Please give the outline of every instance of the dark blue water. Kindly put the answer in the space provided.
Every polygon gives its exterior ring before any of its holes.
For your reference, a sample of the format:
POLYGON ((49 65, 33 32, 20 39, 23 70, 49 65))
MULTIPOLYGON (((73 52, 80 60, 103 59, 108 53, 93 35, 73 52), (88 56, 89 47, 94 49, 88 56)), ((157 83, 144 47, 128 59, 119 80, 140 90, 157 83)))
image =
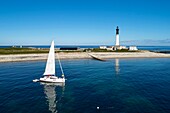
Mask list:
MULTIPOLYGON (((149 58, 147 59, 117 59, 109 60, 106 62, 102 62, 94 60, 87 59, 75 60, 62 60, 62 63, 67 80, 65 84, 44 84, 36 83, 32 82, 33 79, 38 78, 43 74, 45 66, 46 61, 18 62, 4 63, 0 63, 0 113, 52 113, 56 112, 61 113, 169 113, 170 111, 170 58, 149 58), (99 106, 101 108, 98 110, 95 108, 99 106)), ((56 64, 56 69, 58 74, 60 75, 58 64, 56 64)))
POLYGON ((137 46, 139 50, 144 50, 157 51, 169 51, 170 50, 170 46, 137 46))

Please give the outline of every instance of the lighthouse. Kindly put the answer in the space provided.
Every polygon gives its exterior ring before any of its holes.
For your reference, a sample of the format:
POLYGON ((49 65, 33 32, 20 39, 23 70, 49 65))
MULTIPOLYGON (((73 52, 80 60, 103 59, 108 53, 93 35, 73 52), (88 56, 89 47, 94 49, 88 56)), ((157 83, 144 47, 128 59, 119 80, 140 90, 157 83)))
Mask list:
POLYGON ((119 29, 117 25, 116 32, 116 41, 114 42, 116 42, 115 46, 120 46, 119 43, 119 29))

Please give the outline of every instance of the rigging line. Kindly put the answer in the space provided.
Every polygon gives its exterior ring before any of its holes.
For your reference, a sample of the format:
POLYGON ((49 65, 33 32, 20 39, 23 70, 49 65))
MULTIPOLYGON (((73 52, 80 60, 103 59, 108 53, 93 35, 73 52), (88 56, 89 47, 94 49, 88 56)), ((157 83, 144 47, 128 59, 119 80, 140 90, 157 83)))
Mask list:
POLYGON ((63 76, 64 74, 63 70, 60 60, 58 53, 56 53, 58 58, 58 60, 62 74, 63 76))

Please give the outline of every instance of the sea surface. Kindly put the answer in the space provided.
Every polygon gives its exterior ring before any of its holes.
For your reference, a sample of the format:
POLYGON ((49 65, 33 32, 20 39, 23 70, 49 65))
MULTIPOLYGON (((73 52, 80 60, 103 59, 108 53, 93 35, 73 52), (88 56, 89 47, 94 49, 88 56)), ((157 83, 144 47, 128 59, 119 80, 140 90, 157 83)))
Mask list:
MULTIPOLYGON (((68 113, 170 113, 170 58, 140 58, 138 59, 111 59, 104 62, 89 59, 73 60, 61 60, 62 65, 64 70, 66 79, 67 79, 65 84, 43 84, 38 82, 36 83, 32 82, 33 79, 41 77, 44 71, 46 61, 38 61, 18 62, 0 63, 0 113, 68 113)), ((56 60, 56 65, 57 75, 61 76, 61 72, 58 65, 56 60)))

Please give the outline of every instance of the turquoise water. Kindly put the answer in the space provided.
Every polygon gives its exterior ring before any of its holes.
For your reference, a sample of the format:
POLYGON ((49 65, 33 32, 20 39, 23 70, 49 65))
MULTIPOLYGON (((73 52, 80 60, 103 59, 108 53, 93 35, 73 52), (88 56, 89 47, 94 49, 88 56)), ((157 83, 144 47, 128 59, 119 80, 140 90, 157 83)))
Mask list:
MULTIPOLYGON (((0 113, 56 113, 54 112, 63 113, 130 113, 166 113, 170 112, 170 58, 148 58, 146 59, 111 59, 106 62, 102 62, 94 60, 87 59, 75 60, 62 60, 62 63, 67 80, 65 84, 44 84, 36 83, 32 82, 33 79, 38 78, 43 74, 45 66, 45 61, 14 62, 6 63, 0 63, 0 113), (97 106, 101 109, 96 109, 97 106)), ((56 64, 56 71, 59 70, 58 63, 56 64)), ((57 74, 62 74, 58 71, 57 74)))

